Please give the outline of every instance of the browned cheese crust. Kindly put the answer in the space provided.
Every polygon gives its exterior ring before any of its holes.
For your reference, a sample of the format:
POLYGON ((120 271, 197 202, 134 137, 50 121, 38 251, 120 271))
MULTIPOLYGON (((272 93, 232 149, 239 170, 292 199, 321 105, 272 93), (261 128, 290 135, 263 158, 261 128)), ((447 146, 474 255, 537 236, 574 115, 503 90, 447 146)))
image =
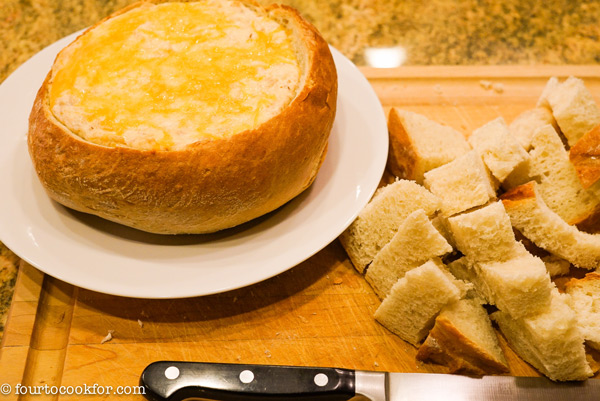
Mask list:
POLYGON ((193 233, 209 233, 238 225, 276 209, 299 194, 312 184, 325 155, 329 135, 335 116, 337 92, 337 74, 329 47, 313 26, 301 18, 295 10, 284 6, 271 6, 264 11, 293 31, 305 82, 289 105, 279 114, 254 129, 219 139, 204 139, 189 145, 184 150, 154 151, 120 147, 109 148, 89 142, 72 133, 54 117, 49 108, 48 93, 52 84, 49 73, 38 93, 30 117, 28 141, 29 151, 38 176, 50 197, 65 206, 145 231, 164 234, 193 233))

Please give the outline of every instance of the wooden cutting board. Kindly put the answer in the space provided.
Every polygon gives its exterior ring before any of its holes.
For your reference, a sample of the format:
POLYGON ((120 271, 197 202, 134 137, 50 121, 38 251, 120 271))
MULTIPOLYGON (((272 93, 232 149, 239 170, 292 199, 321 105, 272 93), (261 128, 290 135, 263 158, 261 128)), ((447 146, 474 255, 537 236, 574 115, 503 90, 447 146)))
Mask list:
MULTIPOLYGON (((113 393, 121 386, 133 391, 145 366, 155 360, 165 360, 330 366, 359 369, 410 372, 445 372, 442 367, 417 363, 415 357, 416 349, 382 327, 371 318, 380 302, 362 277, 354 270, 339 242, 335 241, 313 257, 292 269, 262 283, 222 294, 179 300, 146 300, 110 296, 75 287, 45 275, 23 262, 21 267, 0 353, 0 384, 41 386, 103 386, 112 386, 113 393), (110 330, 113 340, 101 343, 110 330)), ((581 76, 600 104, 600 66, 512 67, 406 67, 395 69, 362 69, 374 88, 387 112, 392 105, 415 111, 466 133, 501 115, 509 122, 522 111, 533 107, 549 76, 581 76), (494 83, 496 89, 485 89, 482 80, 494 83)), ((537 376, 536 371, 519 359, 502 341, 513 376, 537 376)), ((68 400, 74 396, 44 395, 16 395, 13 390, 10 400, 68 400)), ((84 399, 114 399, 115 395, 86 395, 84 399)), ((143 400, 139 394, 117 398, 125 400, 143 400)))

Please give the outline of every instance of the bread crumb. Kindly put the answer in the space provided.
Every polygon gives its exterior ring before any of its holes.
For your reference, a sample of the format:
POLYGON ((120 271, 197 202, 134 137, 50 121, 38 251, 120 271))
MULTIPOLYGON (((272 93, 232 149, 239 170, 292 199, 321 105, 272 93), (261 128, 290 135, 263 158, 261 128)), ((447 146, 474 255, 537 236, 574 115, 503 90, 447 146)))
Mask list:
POLYGON ((103 344, 107 342, 112 340, 113 336, 112 335, 114 332, 114 330, 108 330, 108 334, 101 340, 100 344, 103 344))
POLYGON ((442 94, 443 92, 442 88, 439 84, 435 84, 433 88, 436 93, 438 94, 442 94))
POLYGON ((267 358, 271 358, 272 355, 270 351, 268 349, 264 351, 264 352, 267 357, 267 358))
POLYGON ((379 367, 379 364, 375 361, 373 364, 374 367, 379 367))
POLYGON ((298 318, 304 323, 308 323, 308 320, 303 316, 302 315, 298 315, 298 318))
POLYGON ((233 301, 233 303, 236 303, 238 299, 238 297, 236 296, 234 296, 233 301))
POLYGON ((143 324, 144 325, 142 321, 139 319, 137 321, 140 328, 143 328, 143 324))
POLYGON ((487 80, 480 80, 479 83, 482 88, 486 90, 488 90, 492 88, 492 82, 487 80))
POLYGON ((341 285, 343 283, 343 279, 338 277, 339 278, 334 279, 333 284, 336 285, 341 285))
POLYGON ((492 85, 492 89, 497 93, 503 93, 504 91, 504 85, 501 83, 495 83, 492 85))

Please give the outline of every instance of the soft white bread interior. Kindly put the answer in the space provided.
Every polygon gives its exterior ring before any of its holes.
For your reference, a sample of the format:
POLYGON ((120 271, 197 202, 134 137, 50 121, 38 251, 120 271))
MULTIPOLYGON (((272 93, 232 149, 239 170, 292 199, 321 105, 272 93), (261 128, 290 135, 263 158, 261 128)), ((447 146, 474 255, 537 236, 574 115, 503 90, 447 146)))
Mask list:
POLYGON ((360 213, 350 226, 343 232, 339 238, 355 268, 362 273, 366 267, 386 244, 393 238, 403 221, 413 212, 420 209, 424 210, 426 215, 431 216, 440 208, 441 204, 440 200, 426 189, 413 181, 405 180, 400 180, 379 189, 369 203, 360 213))
POLYGON ((581 79, 571 76, 561 83, 554 77, 550 79, 539 101, 539 105, 549 105, 556 120, 562 132, 567 139, 570 146, 572 146, 585 134, 594 127, 600 123, 600 111, 591 94, 581 79))
POLYGON ((468 276, 485 300, 516 317, 520 317, 540 311, 547 307, 550 301, 550 293, 553 286, 543 261, 529 253, 521 243, 516 241, 512 228, 510 219, 501 202, 495 202, 482 208, 455 216, 448 219, 457 247, 465 256, 465 262, 472 266, 462 266, 448 267, 453 274, 455 269, 462 269, 456 277, 463 278, 468 276))
POLYGON ((536 130, 541 127, 549 124, 553 126, 557 132, 559 128, 549 108, 547 107, 535 107, 535 108, 527 110, 518 115, 509 125, 509 130, 513 137, 517 139, 523 148, 527 151, 529 151, 531 147, 531 143, 536 130))
POLYGON ((435 318, 444 306, 460 299, 466 294, 466 287, 451 275, 440 262, 429 261, 424 264, 411 270, 393 286, 391 292, 383 301, 375 313, 375 319, 388 329, 406 341, 416 346, 422 341, 433 326, 435 318))
POLYGON ((552 112, 552 109, 550 104, 548 98, 550 94, 556 92, 557 88, 559 87, 560 83, 557 77, 554 76, 549 78, 540 95, 536 104, 536 107, 541 107, 546 108, 552 112))
POLYGON ((392 108, 389 113, 388 124, 390 143, 388 162, 388 169, 397 177, 414 180, 418 183, 422 183, 424 173, 451 161, 471 150, 463 135, 454 129, 431 120, 420 114, 396 108, 392 108))
POLYGON ((416 356, 417 360, 435 362, 449 367, 450 373, 459 373, 473 375, 478 375, 507 373, 509 370, 507 362, 499 343, 497 335, 493 328, 487 312, 478 299, 462 299, 457 302, 445 306, 437 317, 433 328, 419 349, 416 356))
POLYGON ((505 183, 507 190, 535 179, 539 184, 539 191, 546 204, 551 209, 564 219, 567 223, 581 225, 585 227, 593 227, 598 222, 600 211, 600 197, 582 186, 574 166, 569 159, 569 155, 558 134, 551 125, 546 125, 537 130, 532 141, 532 149, 528 152, 531 158, 528 171, 524 174, 512 174, 505 183))
POLYGON ((600 235, 583 232, 576 227, 568 224, 556 213, 547 206, 538 189, 538 184, 533 181, 510 190, 501 196, 502 201, 514 227, 539 247, 568 261, 579 268, 596 269, 600 264, 600 235))
POLYGON ((501 310, 506 312, 516 319, 543 311, 550 305, 551 292, 555 287, 551 280, 544 263, 541 259, 524 251, 522 255, 503 262, 491 262, 473 265, 483 285, 483 292, 490 304, 496 305, 501 310))
POLYGON ((212 232, 241 224, 278 208, 311 185, 324 159, 337 104, 337 75, 330 49, 316 29, 291 8, 276 5, 263 8, 250 1, 211 1, 202 2, 140 2, 108 17, 86 31, 60 53, 38 93, 31 113, 28 139, 29 151, 38 176, 50 197, 68 207, 149 232, 167 234, 212 232))
POLYGON ((493 305, 514 317, 521 317, 530 315, 547 309, 549 305, 551 292, 555 287, 550 280, 544 264, 540 259, 528 253, 524 252, 521 256, 502 262, 494 262, 478 264, 469 261, 467 257, 460 258, 448 264, 449 271, 459 279, 471 283, 476 296, 485 300, 488 304, 493 305))
POLYGON ((419 209, 408 216, 402 223, 394 236, 375 257, 366 272, 365 278, 381 299, 385 298, 394 284, 410 270, 421 265, 434 257, 439 257, 451 252, 452 248, 432 224, 424 210, 419 209))
POLYGON ((576 315, 569 305, 568 294, 559 294, 556 289, 552 294, 552 300, 550 308, 542 313, 524 318, 516 319, 504 311, 498 311, 491 314, 491 318, 497 322, 502 333, 511 347, 525 360, 551 379, 557 381, 585 380, 593 374, 586 359, 583 336, 578 328, 576 315))
POLYGON ((576 314, 578 327, 582 333, 587 345, 600 351, 600 273, 593 272, 588 274, 583 278, 579 279, 573 278, 565 284, 565 292, 571 296, 571 305, 576 314))
POLYGON ((501 201, 495 201, 483 207, 448 218, 448 223, 454 239, 456 247, 460 252, 471 260, 480 263, 509 260, 522 253, 522 249, 518 247, 509 217, 501 201))
POLYGON ((440 213, 439 212, 436 216, 431 219, 431 223, 453 248, 456 248, 456 244, 448 221, 448 217, 445 216, 440 213))
POLYGON ((473 131, 468 140, 471 145, 482 158, 491 173, 499 182, 503 182, 515 169, 524 168, 523 165, 529 162, 529 156, 522 145, 512 136, 507 125, 502 117, 498 117, 473 131))
POLYGON ((491 199, 495 199, 496 193, 488 172, 481 158, 476 151, 473 150, 444 165, 436 168, 425 173, 424 178, 424 184, 432 193, 440 198, 442 202, 441 210, 444 215, 450 216, 480 205, 486 204, 491 199))

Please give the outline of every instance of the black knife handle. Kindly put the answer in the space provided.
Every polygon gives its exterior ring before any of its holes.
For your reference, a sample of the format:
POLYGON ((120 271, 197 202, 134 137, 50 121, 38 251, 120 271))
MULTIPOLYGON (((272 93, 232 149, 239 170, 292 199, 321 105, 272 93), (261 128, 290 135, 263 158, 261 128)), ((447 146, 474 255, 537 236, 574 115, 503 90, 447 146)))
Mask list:
POLYGON ((298 400, 347 400, 355 396, 355 371, 346 369, 288 366, 233 364, 189 362, 161 361, 148 365, 142 374, 140 383, 145 389, 147 398, 154 401, 171 401, 195 398, 231 401, 243 401, 264 399, 271 401, 298 400))

